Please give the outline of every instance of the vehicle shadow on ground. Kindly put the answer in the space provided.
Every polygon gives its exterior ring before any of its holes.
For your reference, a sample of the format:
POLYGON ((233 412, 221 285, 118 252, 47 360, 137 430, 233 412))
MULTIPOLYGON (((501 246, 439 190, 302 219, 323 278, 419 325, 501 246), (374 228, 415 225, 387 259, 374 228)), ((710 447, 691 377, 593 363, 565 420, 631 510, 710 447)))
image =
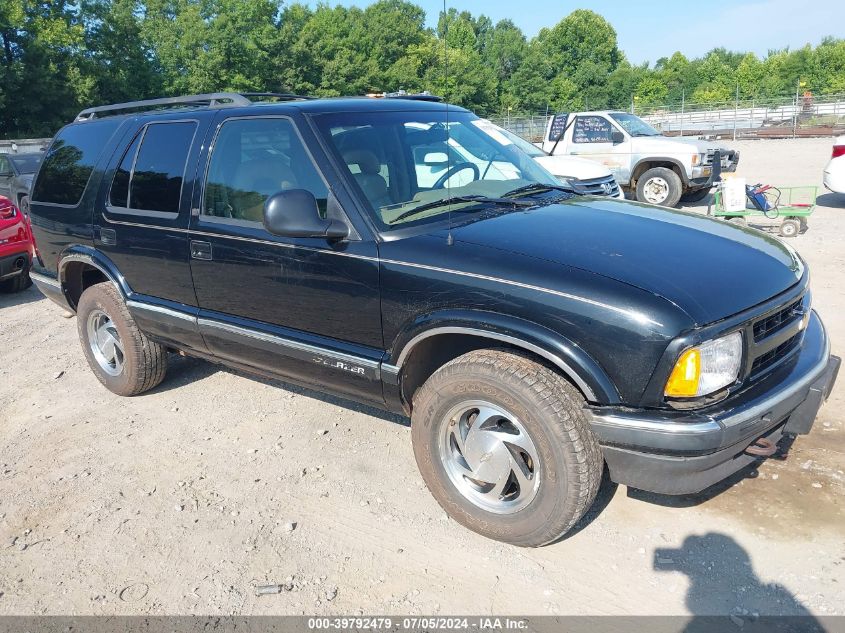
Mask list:
POLYGON ((687 576, 689 581, 685 602, 692 617, 683 629, 684 633, 711 633, 735 630, 758 632, 800 631, 810 633, 826 631, 821 623, 796 596, 779 583, 765 583, 756 575, 748 552, 729 535, 712 532, 702 535, 688 535, 680 548, 657 548, 654 553, 653 569, 658 572, 679 572, 687 576))
POLYGON ((153 394, 167 392, 207 378, 219 372, 223 372, 275 388, 280 390, 280 394, 285 391, 310 398, 407 427, 410 427, 410 420, 406 417, 394 414, 346 399, 275 379, 265 377, 199 359, 170 354, 166 379, 158 386, 146 393, 153 394))
POLYGON ((46 299, 35 286, 31 286, 25 290, 13 293, 0 292, 0 309, 22 305, 46 299))
POLYGON ((817 197, 816 202, 817 206, 821 206, 833 208, 845 208, 845 194, 829 192, 820 195, 817 197))

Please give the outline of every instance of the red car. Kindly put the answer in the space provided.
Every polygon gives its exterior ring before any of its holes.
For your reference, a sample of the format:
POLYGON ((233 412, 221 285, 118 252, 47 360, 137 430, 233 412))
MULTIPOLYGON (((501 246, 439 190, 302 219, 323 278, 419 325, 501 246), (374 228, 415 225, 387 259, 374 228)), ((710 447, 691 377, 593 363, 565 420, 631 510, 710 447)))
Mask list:
POLYGON ((16 292, 28 287, 31 283, 29 273, 31 267, 34 250, 34 243, 28 220, 12 202, 4 196, 0 196, 0 292, 16 292))

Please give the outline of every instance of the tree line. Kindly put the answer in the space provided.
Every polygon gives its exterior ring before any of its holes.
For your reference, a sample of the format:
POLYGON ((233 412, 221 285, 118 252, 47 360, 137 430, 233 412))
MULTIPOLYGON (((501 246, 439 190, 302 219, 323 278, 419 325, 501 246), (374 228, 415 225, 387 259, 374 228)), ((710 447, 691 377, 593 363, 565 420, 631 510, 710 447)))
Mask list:
POLYGON ((364 8, 319 4, 316 8, 274 0, 4 0, 0 5, 0 137, 49 136, 86 106, 160 96, 219 91, 277 91, 324 96, 353 95, 394 90, 429 91, 483 114, 629 106, 633 98, 642 106, 675 102, 717 103, 739 98, 762 98, 794 94, 797 88, 819 94, 845 92, 845 39, 826 38, 819 46, 770 51, 765 57, 718 48, 695 60, 676 52, 651 64, 632 64, 618 47, 616 31, 607 20, 590 10, 577 10, 530 39, 510 20, 492 21, 489 17, 452 9, 440 15, 435 28, 427 28, 424 9, 406 0, 379 0, 364 8))

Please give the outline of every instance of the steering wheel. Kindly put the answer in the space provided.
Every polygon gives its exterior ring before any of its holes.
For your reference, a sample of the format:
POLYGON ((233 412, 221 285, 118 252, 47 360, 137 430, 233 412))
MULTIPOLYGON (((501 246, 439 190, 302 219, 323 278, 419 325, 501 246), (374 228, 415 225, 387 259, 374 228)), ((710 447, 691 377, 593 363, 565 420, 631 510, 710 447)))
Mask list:
POLYGON ((457 173, 466 169, 471 169, 474 173, 473 181, 480 179, 480 172, 478 166, 470 162, 461 162, 454 165, 445 172, 434 184, 432 188, 435 189, 439 189, 443 188, 447 180, 457 173))

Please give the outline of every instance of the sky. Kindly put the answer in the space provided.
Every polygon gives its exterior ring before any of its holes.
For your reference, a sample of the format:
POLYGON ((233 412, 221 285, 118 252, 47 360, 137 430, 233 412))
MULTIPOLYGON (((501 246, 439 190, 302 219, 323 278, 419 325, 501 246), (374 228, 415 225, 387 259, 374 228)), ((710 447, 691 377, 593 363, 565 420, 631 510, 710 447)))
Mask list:
MULTIPOLYGON (((632 63, 653 62, 678 50, 690 58, 697 57, 716 47, 753 52, 762 58, 770 49, 799 48, 808 43, 816 45, 826 36, 845 37, 845 0, 722 0, 655 2, 644 0, 612 0, 578 3, 556 0, 446 0, 447 7, 469 11, 474 15, 485 14, 495 21, 509 18, 531 38, 543 27, 551 27, 573 10, 580 8, 591 9, 606 18, 617 31, 619 46, 632 63)), ((442 9, 444 0, 412 0, 426 10, 429 27, 436 24, 438 14, 442 9)), ((367 6, 370 0, 324 0, 331 4, 367 6)))

